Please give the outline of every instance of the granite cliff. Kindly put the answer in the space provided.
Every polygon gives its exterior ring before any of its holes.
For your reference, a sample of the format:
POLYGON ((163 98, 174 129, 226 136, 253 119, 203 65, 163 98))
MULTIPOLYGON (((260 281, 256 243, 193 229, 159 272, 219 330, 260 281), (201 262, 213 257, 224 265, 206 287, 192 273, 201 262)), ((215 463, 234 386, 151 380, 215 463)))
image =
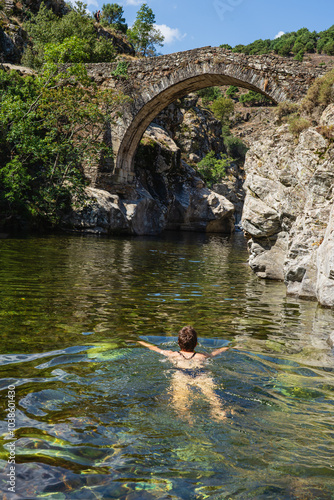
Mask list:
POLYGON ((333 204, 334 198, 334 147, 333 140, 334 118, 334 104, 330 104, 321 114, 319 120, 313 120, 313 126, 304 129, 297 139, 289 130, 289 125, 272 126, 263 131, 262 136, 252 146, 247 154, 245 167, 246 177, 246 196, 242 220, 242 225, 247 236, 250 255, 249 264, 259 277, 284 280, 287 286, 287 292, 303 298, 316 299, 325 306, 334 306, 334 248, 333 244, 334 218, 333 204))

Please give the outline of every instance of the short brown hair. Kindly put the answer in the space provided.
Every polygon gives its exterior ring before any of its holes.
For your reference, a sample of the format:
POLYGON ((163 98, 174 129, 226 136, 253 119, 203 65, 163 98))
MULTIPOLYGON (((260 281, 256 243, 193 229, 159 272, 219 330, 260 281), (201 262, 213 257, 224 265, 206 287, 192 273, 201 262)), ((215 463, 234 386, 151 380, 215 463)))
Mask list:
POLYGON ((181 350, 189 352, 193 351, 197 344, 197 333, 193 327, 191 326, 185 326, 179 331, 178 336, 178 342, 181 350))

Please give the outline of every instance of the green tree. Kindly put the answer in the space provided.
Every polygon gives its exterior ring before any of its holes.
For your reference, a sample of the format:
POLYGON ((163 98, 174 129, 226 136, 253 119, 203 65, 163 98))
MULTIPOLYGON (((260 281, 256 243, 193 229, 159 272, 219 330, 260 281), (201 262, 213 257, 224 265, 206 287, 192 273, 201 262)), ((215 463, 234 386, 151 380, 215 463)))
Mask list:
POLYGON ((277 39, 271 40, 268 39, 264 40, 259 39, 248 45, 237 45, 231 50, 234 52, 241 52, 247 54, 264 54, 274 52, 283 56, 290 56, 292 51, 299 60, 302 54, 306 52, 311 53, 316 51, 319 53, 331 54, 332 48, 331 42, 334 42, 334 26, 331 26, 328 30, 318 33, 314 31, 310 32, 307 28, 302 28, 296 32, 285 33, 277 39))
POLYGON ((334 55, 334 40, 330 40, 325 44, 323 48, 323 52, 328 55, 334 55))
POLYGON ((0 209, 3 214, 45 223, 54 226, 59 224, 63 215, 70 207, 73 197, 80 201, 86 182, 83 174, 82 165, 97 161, 103 151, 110 155, 109 150, 103 144, 103 136, 106 124, 116 103, 123 98, 110 91, 97 90, 88 77, 84 65, 79 62, 85 49, 85 42, 75 37, 64 40, 62 44, 46 44, 45 49, 45 64, 43 73, 33 77, 22 77, 14 72, 0 71, 0 155, 1 159, 0 180, 0 209), (67 67, 63 64, 67 62, 73 63, 67 67))
POLYGON ((298 38, 297 40, 294 44, 292 48, 292 52, 295 54, 298 54, 299 52, 303 52, 305 51, 306 45, 302 43, 298 38))
POLYGON ((214 101, 223 95, 219 87, 207 87, 197 91, 197 93, 202 99, 202 103, 205 105, 209 104, 209 103, 214 101))
POLYGON ((215 183, 219 182, 226 174, 226 169, 235 161, 231 158, 230 158, 223 154, 220 154, 218 158, 213 150, 211 151, 197 164, 196 169, 201 175, 205 181, 208 185, 210 187, 215 183))
POLYGON ((232 51, 237 53, 240 52, 244 53, 248 53, 248 51, 245 45, 241 44, 239 44, 235 46, 232 50, 232 51))
POLYGON ((304 52, 305 51, 301 50, 294 56, 294 60, 296 60, 300 62, 302 62, 304 57, 304 52))
POLYGON ((210 107, 210 108, 217 119, 221 121, 222 125, 226 124, 229 120, 230 115, 233 114, 234 110, 234 103, 230 98, 224 97, 220 97, 214 101, 210 107))
POLYGON ((152 56, 156 55, 156 45, 161 46, 163 45, 164 37, 160 31, 155 28, 155 16, 151 8, 149 8, 147 4, 143 4, 137 13, 136 19, 132 27, 128 31, 127 33, 130 40, 133 44, 137 53, 143 56, 152 56))
POLYGON ((125 18, 123 17, 124 13, 122 6, 115 3, 111 4, 103 4, 102 11, 101 23, 103 26, 110 27, 118 31, 125 33, 127 32, 128 26, 125 22, 125 18))

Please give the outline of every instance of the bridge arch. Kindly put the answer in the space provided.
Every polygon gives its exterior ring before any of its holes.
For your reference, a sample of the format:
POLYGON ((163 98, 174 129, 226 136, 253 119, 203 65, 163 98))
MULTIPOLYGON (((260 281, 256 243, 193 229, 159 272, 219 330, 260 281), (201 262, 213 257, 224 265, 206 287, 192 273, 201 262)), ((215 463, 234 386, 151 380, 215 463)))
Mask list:
POLYGON ((123 125, 123 130, 119 137, 119 141, 113 144, 116 155, 115 173, 118 173, 121 181, 132 181, 134 173, 134 159, 140 141, 147 128, 156 116, 165 108, 177 99, 183 97, 192 92, 208 87, 215 86, 234 85, 261 93, 276 103, 289 99, 283 89, 279 87, 274 79, 262 74, 234 65, 231 69, 221 68, 217 65, 209 65, 205 67, 196 65, 195 68, 186 68, 174 73, 168 77, 163 78, 160 83, 150 86, 131 103, 125 111, 122 119, 123 125))
POLYGON ((246 55, 215 47, 204 47, 202 48, 151 58, 144 58, 127 61, 127 77, 121 80, 114 76, 118 63, 107 64, 103 63, 87 65, 88 73, 97 84, 107 88, 118 88, 131 98, 131 103, 122 104, 121 114, 115 114, 115 122, 110 129, 114 157, 113 174, 110 169, 110 181, 117 183, 130 183, 134 178, 134 157, 142 135, 155 117, 167 106, 177 99, 197 90, 212 86, 234 85, 261 93, 276 103, 284 101, 297 101, 303 97, 316 77, 321 76, 326 72, 323 68, 316 68, 309 63, 299 62, 272 54, 260 55, 246 55))

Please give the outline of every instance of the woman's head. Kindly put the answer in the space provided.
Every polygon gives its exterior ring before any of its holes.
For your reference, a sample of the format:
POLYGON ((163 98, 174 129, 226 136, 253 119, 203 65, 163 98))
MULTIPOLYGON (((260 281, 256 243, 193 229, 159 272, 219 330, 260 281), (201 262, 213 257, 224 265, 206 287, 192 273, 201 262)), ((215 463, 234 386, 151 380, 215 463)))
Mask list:
POLYGON ((185 326, 179 331, 178 336, 178 343, 181 350, 188 352, 193 352, 197 344, 197 333, 193 327, 191 326, 185 326))

